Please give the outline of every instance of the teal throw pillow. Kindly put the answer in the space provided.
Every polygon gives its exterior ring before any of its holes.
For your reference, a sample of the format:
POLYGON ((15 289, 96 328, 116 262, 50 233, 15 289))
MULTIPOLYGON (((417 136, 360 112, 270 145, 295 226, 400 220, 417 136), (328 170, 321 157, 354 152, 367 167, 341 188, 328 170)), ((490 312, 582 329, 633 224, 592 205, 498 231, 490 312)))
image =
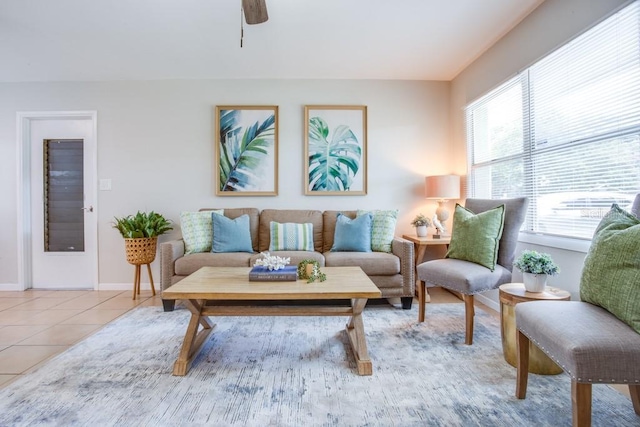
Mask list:
POLYGON ((185 254, 204 252, 210 252, 212 248, 212 213, 223 215, 224 210, 214 210, 212 211, 190 212, 181 212, 180 217, 181 229, 185 247, 185 254))
POLYGON ((279 223, 271 220, 270 225, 270 242, 269 251, 282 251, 286 250, 293 251, 314 251, 313 232, 313 223, 279 223))
POLYGON ((394 238, 398 214, 398 210, 374 210, 370 211, 362 210, 357 210, 357 217, 368 213, 372 214, 371 243, 371 249, 376 252, 383 252, 390 253, 392 242, 394 238))
POLYGON ((633 328, 636 332, 640 333, 640 220, 614 204, 612 208, 601 221, 596 229, 590 248, 584 262, 580 285, 580 297, 582 301, 588 302, 602 307, 633 328))
POLYGON ((454 215, 451 240, 446 257, 463 260, 475 263, 494 271, 499 249, 499 242, 503 232, 505 207, 504 205, 477 214, 456 203, 454 215))
POLYGON ((234 219, 230 219, 222 215, 215 214, 212 214, 213 236, 212 252, 220 253, 231 252, 253 252, 250 230, 250 220, 247 214, 242 215, 234 219))
POLYGON ((371 252, 371 238, 372 216, 369 212, 360 216, 352 220, 342 213, 338 213, 337 218, 334 237, 334 242, 331 251, 336 252, 371 252))

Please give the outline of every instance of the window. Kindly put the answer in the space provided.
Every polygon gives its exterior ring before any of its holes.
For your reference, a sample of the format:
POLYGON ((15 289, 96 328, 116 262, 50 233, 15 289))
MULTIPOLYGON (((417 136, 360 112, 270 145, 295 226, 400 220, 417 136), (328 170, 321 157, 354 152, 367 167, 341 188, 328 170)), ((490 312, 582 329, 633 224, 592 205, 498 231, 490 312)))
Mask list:
POLYGON ((626 209, 630 208, 636 193, 640 192, 640 1, 636 1, 549 55, 498 88, 466 107, 466 118, 469 171, 467 196, 484 198, 529 197, 530 205, 523 231, 590 239, 599 221, 614 202, 626 209))

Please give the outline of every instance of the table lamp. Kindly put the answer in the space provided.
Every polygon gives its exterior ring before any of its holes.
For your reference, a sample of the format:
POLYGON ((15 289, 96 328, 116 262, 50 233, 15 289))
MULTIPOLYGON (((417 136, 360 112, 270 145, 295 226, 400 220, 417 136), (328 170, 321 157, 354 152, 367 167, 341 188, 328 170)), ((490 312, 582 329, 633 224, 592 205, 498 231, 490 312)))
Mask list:
POLYGON ((438 206, 434 220, 434 225, 440 234, 446 234, 446 229, 445 222, 449 217, 449 212, 446 208, 445 203, 450 199, 460 199, 460 177, 456 175, 440 175, 438 176, 427 176, 425 179, 425 197, 428 199, 437 199, 438 206))

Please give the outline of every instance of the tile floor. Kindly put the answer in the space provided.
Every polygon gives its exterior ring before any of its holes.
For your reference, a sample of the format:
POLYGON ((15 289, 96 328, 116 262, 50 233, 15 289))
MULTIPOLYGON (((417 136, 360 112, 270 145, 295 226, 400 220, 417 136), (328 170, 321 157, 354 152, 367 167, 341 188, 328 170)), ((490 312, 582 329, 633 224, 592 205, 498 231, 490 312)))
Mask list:
POLYGON ((0 292, 0 387, 31 370, 51 357, 63 351, 128 311, 138 306, 161 305, 160 295, 153 297, 150 291, 142 293, 139 299, 133 300, 131 291, 68 291, 28 290, 23 292, 0 292))

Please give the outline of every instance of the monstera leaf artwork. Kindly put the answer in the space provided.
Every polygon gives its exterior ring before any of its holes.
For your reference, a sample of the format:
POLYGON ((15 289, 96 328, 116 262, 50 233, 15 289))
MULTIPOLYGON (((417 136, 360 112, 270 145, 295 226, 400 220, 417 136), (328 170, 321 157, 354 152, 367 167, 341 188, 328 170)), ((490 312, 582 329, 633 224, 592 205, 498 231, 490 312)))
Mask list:
POLYGON ((216 107, 216 119, 218 124, 217 145, 217 161, 218 177, 216 195, 277 195, 277 107, 216 107))
POLYGON ((344 195, 366 194, 366 107, 358 107, 334 106, 330 107, 308 106, 305 109, 305 117, 307 134, 306 147, 307 164, 305 168, 306 180, 305 194, 327 194, 344 195))

